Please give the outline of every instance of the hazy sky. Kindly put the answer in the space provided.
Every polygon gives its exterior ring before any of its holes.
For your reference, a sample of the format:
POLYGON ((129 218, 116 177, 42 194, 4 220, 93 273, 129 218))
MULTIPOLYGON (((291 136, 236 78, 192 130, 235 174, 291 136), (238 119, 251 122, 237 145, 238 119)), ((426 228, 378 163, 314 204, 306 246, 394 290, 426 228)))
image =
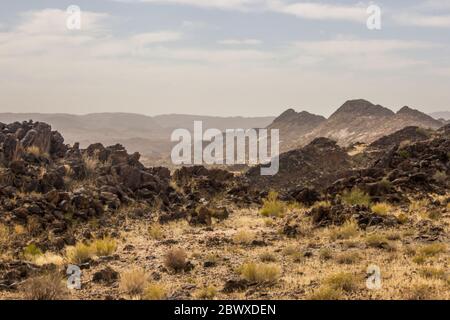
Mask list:
POLYGON ((148 114, 179 113, 218 115, 276 115, 288 108, 328 115, 348 99, 363 98, 396 110, 405 105, 427 111, 450 110, 450 0, 349 1, 253 0, 50 0, 33 1, 0 1, 0 112, 53 112, 76 113, 105 112, 131 112, 148 114), (367 8, 372 3, 382 8, 382 30, 371 30, 366 27, 367 8), (78 5, 81 9, 81 30, 69 30, 66 26, 68 5, 78 5))

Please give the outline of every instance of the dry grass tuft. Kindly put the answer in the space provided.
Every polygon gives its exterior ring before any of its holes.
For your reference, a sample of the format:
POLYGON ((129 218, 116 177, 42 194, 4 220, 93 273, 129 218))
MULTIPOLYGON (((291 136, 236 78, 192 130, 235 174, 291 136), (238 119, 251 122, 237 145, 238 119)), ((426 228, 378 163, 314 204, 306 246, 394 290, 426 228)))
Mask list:
POLYGON ((233 237, 233 242, 237 244, 243 244, 247 245, 251 243, 256 237, 255 233, 248 230, 239 230, 233 237))
POLYGON ((143 299, 146 300, 166 300, 167 298, 167 292, 166 287, 160 284, 150 284, 146 286, 146 287, 143 294, 143 299))
POLYGON ((384 216, 392 212, 393 208, 390 204, 383 202, 379 203, 378 203, 371 206, 371 211, 376 214, 382 216, 384 216))
POLYGON ((339 300, 343 298, 343 295, 341 290, 337 290, 328 286, 322 286, 318 289, 307 298, 310 300, 318 300, 322 301, 339 300))
POLYGON ((75 264, 81 264, 85 263, 90 260, 93 254, 90 246, 83 243, 78 243, 74 246, 70 246, 66 248, 66 257, 69 262, 75 264))
POLYGON ((286 204, 278 199, 278 193, 274 191, 271 191, 266 199, 263 199, 263 206, 260 212, 261 215, 265 217, 280 217, 284 216, 285 212, 286 212, 287 208, 286 204))
POLYGON ((277 280, 280 274, 281 270, 278 266, 271 264, 262 264, 250 263, 246 263, 239 268, 239 272, 243 278, 250 282, 261 283, 269 283, 273 282, 277 280))
POLYGON ((203 300, 213 300, 217 294, 218 291, 217 290, 214 286, 208 286, 198 290, 195 295, 196 297, 197 298, 203 300))
POLYGON ((109 237, 106 237, 102 239, 97 239, 93 241, 90 245, 93 254, 99 256, 109 256, 114 253, 117 249, 117 244, 115 240, 109 237))
POLYGON ((161 240, 164 239, 165 235, 164 236, 164 231, 161 225, 157 223, 153 223, 155 224, 151 224, 148 229, 148 233, 151 239, 157 240, 161 240))
POLYGON ((143 294, 148 282, 148 276, 145 271, 141 268, 135 268, 124 272, 120 277, 120 282, 119 287, 121 291, 131 296, 139 296, 143 294))
POLYGON ((345 191, 342 196, 342 198, 343 202, 349 205, 363 205, 368 207, 370 204, 370 196, 361 190, 357 188, 354 188, 350 191, 345 191))
POLYGON ((344 225, 336 227, 333 227, 329 229, 329 235, 330 239, 334 241, 337 240, 346 240, 354 237, 358 235, 359 231, 359 230, 358 226, 356 222, 352 220, 353 221, 348 221, 344 223, 344 225))
POLYGON ((341 290, 345 292, 352 292, 357 290, 359 286, 358 285, 360 279, 354 275, 350 273, 341 272, 330 276, 329 277, 325 279, 324 284, 330 288, 338 291, 341 290))

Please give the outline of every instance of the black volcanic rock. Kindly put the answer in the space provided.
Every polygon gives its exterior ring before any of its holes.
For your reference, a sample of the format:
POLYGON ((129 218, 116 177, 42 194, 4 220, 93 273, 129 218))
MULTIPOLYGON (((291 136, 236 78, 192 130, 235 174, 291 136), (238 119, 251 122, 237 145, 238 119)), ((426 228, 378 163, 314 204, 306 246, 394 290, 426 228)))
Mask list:
POLYGON ((369 148, 382 148, 387 149, 396 145, 398 145, 405 141, 406 142, 411 142, 422 141, 427 139, 431 136, 427 131, 421 128, 413 126, 409 126, 402 129, 392 134, 383 137, 375 141, 369 145, 369 148))
POLYGON ((317 138, 303 148, 294 150, 281 154, 279 158, 279 172, 273 176, 260 176, 260 166, 251 167, 246 174, 251 186, 259 188, 260 190, 281 189, 286 189, 304 187, 311 187, 319 189, 331 182, 343 176, 344 173, 352 168, 351 158, 336 142, 326 138, 317 138))

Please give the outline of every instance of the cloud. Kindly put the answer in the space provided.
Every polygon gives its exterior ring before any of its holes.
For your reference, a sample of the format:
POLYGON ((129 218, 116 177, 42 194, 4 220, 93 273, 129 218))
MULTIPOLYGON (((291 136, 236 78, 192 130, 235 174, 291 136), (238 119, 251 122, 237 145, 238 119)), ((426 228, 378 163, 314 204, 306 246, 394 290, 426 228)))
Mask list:
POLYGON ((147 46, 176 41, 182 38, 181 32, 167 30, 143 33, 121 37, 115 37, 109 29, 110 23, 114 18, 105 13, 82 11, 81 16, 81 30, 69 30, 66 25, 66 21, 69 15, 65 11, 57 9, 43 9, 45 10, 27 12, 20 15, 20 23, 16 26, 0 33, 0 56, 12 56, 43 55, 65 57, 75 56, 79 59, 86 59, 98 57, 133 56, 147 46))
POLYGON ((131 37, 131 41, 141 46, 158 43, 171 42, 181 39, 182 34, 178 32, 168 31, 163 31, 159 32, 145 33, 135 35, 131 37))
POLYGON ((199 7, 206 8, 212 8, 230 10, 246 10, 250 7, 257 6, 265 3, 265 0, 115 0, 115 1, 132 3, 133 2, 149 3, 162 4, 167 4, 186 5, 199 7))
POLYGON ((218 44, 225 45, 231 45, 229 46, 236 45, 258 45, 262 44, 262 41, 257 39, 224 39, 226 40, 221 40, 217 42, 218 44))
POLYGON ((450 15, 432 15, 417 13, 406 13, 404 14, 395 15, 394 18, 396 22, 402 25, 409 26, 429 27, 436 28, 450 28, 450 15))
POLYGON ((363 22, 367 20, 367 7, 360 4, 352 5, 336 5, 313 2, 303 2, 287 4, 281 1, 274 1, 269 4, 270 10, 278 12, 293 15, 300 18, 316 20, 340 20, 358 22, 363 22))
POLYGON ((348 38, 342 36, 335 39, 320 41, 304 41, 294 42, 292 46, 292 50, 297 56, 294 61, 302 65, 306 65, 323 66, 330 69, 343 68, 349 70, 379 70, 383 69, 387 70, 405 68, 416 65, 425 65, 429 63, 419 59, 412 58, 410 53, 405 56, 402 52, 414 52, 418 50, 433 49, 435 45, 427 42, 396 40, 371 40, 348 38))

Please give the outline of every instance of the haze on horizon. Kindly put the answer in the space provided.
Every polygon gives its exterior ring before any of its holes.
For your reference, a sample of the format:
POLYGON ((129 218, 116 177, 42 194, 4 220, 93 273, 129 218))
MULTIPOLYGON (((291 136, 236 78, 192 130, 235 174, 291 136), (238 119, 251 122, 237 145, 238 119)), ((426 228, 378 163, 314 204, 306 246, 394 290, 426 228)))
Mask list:
POLYGON ((85 114, 107 112, 128 112, 153 116, 163 114, 189 114, 219 116, 275 116, 289 108, 328 116, 347 100, 362 98, 396 111, 405 105, 428 113, 450 109, 450 2, 445 0, 362 1, 240 0, 227 1, 219 0, 49 0, 44 2, 28 1, 0 3, 0 112, 85 114), (366 9, 372 2, 382 7, 382 30, 369 31, 366 26, 366 9), (66 7, 77 4, 82 10, 82 30, 67 30, 66 25, 66 7))

